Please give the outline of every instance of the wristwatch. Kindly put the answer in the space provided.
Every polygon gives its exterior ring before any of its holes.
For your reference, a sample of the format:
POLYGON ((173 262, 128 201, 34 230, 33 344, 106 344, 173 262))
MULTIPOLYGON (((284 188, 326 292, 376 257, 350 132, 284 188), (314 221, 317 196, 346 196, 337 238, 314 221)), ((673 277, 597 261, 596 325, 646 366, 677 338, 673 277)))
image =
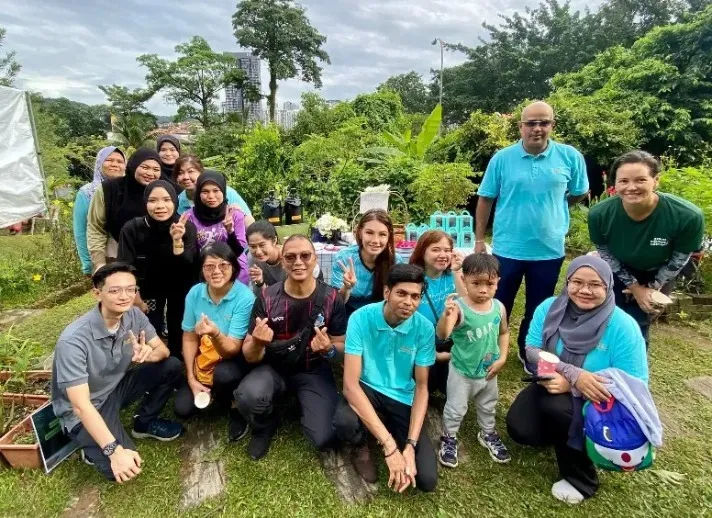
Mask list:
POLYGON ((102 448, 102 452, 104 456, 108 457, 112 455, 118 447, 119 445, 118 441, 114 440, 114 441, 108 444, 102 448))
POLYGON ((336 355, 337 351, 336 347, 332 344, 332 345, 331 349, 327 352, 323 354, 323 357, 327 359, 331 359, 332 358, 336 355))
POLYGON ((418 444, 417 440, 414 440, 409 438, 409 439, 406 440, 406 445, 411 445, 415 451, 416 447, 417 449, 417 444, 418 444))

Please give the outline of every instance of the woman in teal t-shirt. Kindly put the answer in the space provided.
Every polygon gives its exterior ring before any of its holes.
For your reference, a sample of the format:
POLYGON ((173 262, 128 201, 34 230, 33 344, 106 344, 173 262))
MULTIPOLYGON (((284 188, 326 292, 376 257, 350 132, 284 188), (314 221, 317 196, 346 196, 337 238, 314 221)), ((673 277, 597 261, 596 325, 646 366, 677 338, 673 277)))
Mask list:
MULTIPOLYGON (((438 321, 444 310, 447 296, 458 291, 462 296, 466 294, 460 273, 463 259, 461 255, 454 251, 454 242, 448 234, 440 230, 431 230, 425 232, 419 239, 410 258, 410 263, 422 267, 425 271, 425 290, 418 311, 436 326, 438 321)), ((444 395, 446 394, 447 380, 450 355, 451 340, 440 341, 436 340, 436 363, 431 367, 429 375, 429 387, 431 394, 438 390, 444 395)))
POLYGON ((608 368, 616 368, 647 383, 648 371, 645 343, 639 327, 633 318, 615 305, 612 270, 605 261, 597 257, 585 256, 573 260, 566 273, 567 284, 560 297, 547 299, 536 309, 526 340, 527 359, 533 364, 537 364, 541 349, 554 354, 560 358, 553 379, 532 384, 518 394, 507 415, 507 425, 510 437, 518 443, 530 446, 554 445, 561 478, 552 488, 553 497, 568 503, 578 503, 596 493, 599 484, 595 468, 584 449, 582 409, 584 398, 598 404, 609 399, 610 395, 595 372, 608 368))

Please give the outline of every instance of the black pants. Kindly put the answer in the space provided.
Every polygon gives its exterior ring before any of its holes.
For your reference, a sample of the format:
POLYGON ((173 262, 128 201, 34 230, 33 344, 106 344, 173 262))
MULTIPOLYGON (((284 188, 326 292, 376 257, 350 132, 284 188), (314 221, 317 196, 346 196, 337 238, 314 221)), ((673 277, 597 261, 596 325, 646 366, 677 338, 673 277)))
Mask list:
POLYGON ((586 498, 591 497, 598 489, 599 483, 595 468, 585 451, 580 451, 567 446, 569 429, 573 410, 572 394, 561 394, 553 395, 537 384, 531 384, 519 393, 509 410, 506 419, 508 434, 517 443, 528 446, 554 446, 560 475, 579 491, 586 498))
POLYGON ((428 383, 429 392, 433 394, 438 391, 443 395, 447 396, 447 377, 448 379, 450 361, 437 361, 429 368, 428 383))
POLYGON ((296 395, 301 411, 301 423, 304 433, 317 449, 322 450, 333 446, 334 438, 332 423, 338 396, 337 389, 330 366, 323 364, 314 370, 285 377, 268 365, 260 365, 250 372, 235 391, 235 398, 239 411, 251 426, 254 434, 258 434, 276 426, 276 417, 274 413, 274 407, 288 392, 296 395))
POLYGON ((141 295, 146 297, 144 300, 150 308, 147 317, 159 336, 162 335, 164 328, 164 321, 167 325, 168 335, 168 341, 167 345, 172 356, 182 359, 182 337, 183 333, 181 325, 184 312, 186 293, 165 294, 161 295, 142 292, 141 295))
MULTIPOLYGON (((120 419, 120 410, 143 396, 143 399, 137 410, 135 421, 143 425, 148 424, 159 415, 176 387, 184 377, 184 368, 182 363, 174 357, 170 357, 160 362, 137 365, 129 370, 98 411, 105 423, 120 445, 126 449, 136 450, 135 444, 122 425, 120 419)), ((109 458, 104 456, 100 448, 80 422, 68 434, 84 451, 85 455, 108 480, 115 480, 110 464, 109 458)))
MULTIPOLYGON (((361 383, 361 387, 388 430, 396 441, 398 448, 402 450, 406 443, 410 425, 411 407, 386 396, 361 383)), ((429 437, 423 424, 418 441, 415 456, 417 473, 416 478, 416 486, 426 492, 433 491, 437 485, 438 475, 436 455, 429 437)), ((338 439, 356 446, 364 445, 367 439, 368 432, 356 414, 345 399, 341 397, 339 401, 334 419, 334 427, 338 439)))
MULTIPOLYGON (((215 404, 223 405, 229 408, 232 402, 234 391, 251 370, 251 366, 247 363, 241 353, 238 357, 220 361, 215 368, 213 378, 213 384, 211 388, 211 394, 215 404)), ((195 406, 193 392, 186 381, 178 390, 175 400, 175 406, 174 410, 176 415, 181 418, 188 418, 200 410, 195 406)))
MULTIPOLYGON (((632 295, 622 294, 626 288, 625 284, 614 274, 614 292, 616 305, 635 319, 639 326, 646 343, 646 348, 649 344, 649 328, 654 316, 647 313, 642 310, 632 295)), ((650 282, 654 281, 655 275, 654 271, 649 273, 635 273, 636 279, 640 285, 647 286, 650 282)), ((672 280, 661 288, 661 292, 668 295, 674 290, 676 280, 672 280)))
POLYGON ((556 259, 532 261, 512 259, 496 256, 500 263, 500 279, 495 297, 503 304, 507 312, 508 319, 510 319, 517 293, 524 279, 525 285, 525 313, 520 326, 518 336, 519 355, 522 359, 526 358, 525 351, 525 341, 534 312, 543 301, 554 294, 564 257, 556 259))

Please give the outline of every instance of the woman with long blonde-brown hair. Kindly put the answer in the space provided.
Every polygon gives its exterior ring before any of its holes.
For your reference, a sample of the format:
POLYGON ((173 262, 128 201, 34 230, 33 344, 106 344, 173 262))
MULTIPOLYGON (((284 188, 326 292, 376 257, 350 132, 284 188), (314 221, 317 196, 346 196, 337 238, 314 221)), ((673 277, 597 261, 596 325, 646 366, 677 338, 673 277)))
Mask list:
MULTIPOLYGON (((422 267, 425 272, 425 290, 418 311, 436 326, 439 319, 445 308, 445 302, 448 296, 455 292, 464 294, 464 286, 460 270, 462 266, 463 256, 454 250, 454 242, 448 234, 440 230, 428 230, 420 237, 410 258, 410 263, 422 267)), ((450 355, 451 340, 440 340, 436 339, 436 363, 431 367, 429 379, 429 386, 431 393, 439 389, 442 394, 446 394, 446 388, 450 355)))
POLYGON ((348 316, 357 309, 367 304, 383 300, 383 291, 388 274, 392 266, 403 261, 395 252, 393 224, 387 212, 380 209, 371 209, 363 215, 355 229, 356 245, 352 245, 336 254, 330 284, 338 289, 345 301, 348 316))

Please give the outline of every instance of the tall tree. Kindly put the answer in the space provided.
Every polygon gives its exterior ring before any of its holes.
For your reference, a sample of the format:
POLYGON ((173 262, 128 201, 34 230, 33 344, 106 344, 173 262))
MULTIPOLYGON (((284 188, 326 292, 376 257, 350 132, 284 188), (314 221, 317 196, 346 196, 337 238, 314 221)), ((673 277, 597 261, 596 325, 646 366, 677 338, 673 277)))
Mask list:
POLYGON ((393 76, 387 79, 385 82, 378 86, 378 90, 392 90, 400 95, 405 112, 410 113, 428 113, 432 108, 433 103, 429 95, 428 89, 423 80, 421 75, 414 71, 393 76))
POLYGON ((105 93, 110 104, 112 131, 116 133, 123 144, 133 147, 140 147, 147 138, 147 133, 156 126, 156 119, 154 115, 148 112, 145 103, 155 95, 155 90, 148 88, 139 88, 131 90, 125 86, 117 85, 99 86, 100 90, 105 93))
MULTIPOLYGON (((15 60, 16 52, 12 50, 3 57, 0 57, 0 85, 9 87, 13 85, 14 79, 21 69, 21 65, 15 60)), ((6 29, 0 27, 0 47, 2 47, 6 33, 6 29)))
POLYGON ((177 45, 174 50, 180 56, 174 61, 163 59, 154 54, 140 55, 136 60, 149 70, 146 79, 150 88, 157 90, 166 90, 166 101, 179 105, 183 114, 189 114, 198 119, 206 129, 210 127, 218 112, 215 102, 218 98, 219 92, 229 85, 243 86, 246 80, 244 72, 239 68, 234 57, 224 53, 214 52, 206 40, 199 36, 195 36, 187 43, 177 45))
POLYGON ((238 5, 237 10, 233 17, 234 34, 240 47, 252 49, 252 53, 267 62, 270 76, 268 101, 271 121, 275 119, 277 81, 298 77, 303 81, 312 83, 318 88, 322 86, 321 77, 322 68, 318 65, 317 60, 330 64, 329 56, 322 48, 326 41, 326 37, 319 33, 310 23, 305 13, 305 9, 291 0, 243 0, 238 5))
POLYGON ((91 136, 105 136, 106 132, 110 130, 110 108, 106 105, 89 105, 62 97, 63 98, 38 98, 36 102, 40 104, 45 111, 62 119, 67 124, 62 128, 56 131, 65 143, 72 139, 91 136))

